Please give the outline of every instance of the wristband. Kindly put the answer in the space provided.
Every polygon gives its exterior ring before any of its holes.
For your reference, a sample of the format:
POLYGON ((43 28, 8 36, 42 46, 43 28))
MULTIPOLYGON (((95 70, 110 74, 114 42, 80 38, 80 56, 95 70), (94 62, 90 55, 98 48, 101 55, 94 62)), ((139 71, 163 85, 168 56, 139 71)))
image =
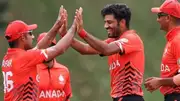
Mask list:
POLYGON ((87 38, 87 32, 83 29, 78 33, 80 37, 84 39, 86 36, 87 38))

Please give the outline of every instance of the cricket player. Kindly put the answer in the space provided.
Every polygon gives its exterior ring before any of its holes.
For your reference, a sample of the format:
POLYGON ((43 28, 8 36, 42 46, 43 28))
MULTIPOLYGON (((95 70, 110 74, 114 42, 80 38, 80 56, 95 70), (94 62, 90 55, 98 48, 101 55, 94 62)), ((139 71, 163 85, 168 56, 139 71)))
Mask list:
POLYGON ((142 84, 143 80, 144 68, 144 61, 145 63, 144 54, 144 48, 143 43, 141 39, 135 30, 131 30, 130 27, 131 12, 129 7, 125 4, 120 3, 116 4, 109 4, 104 7, 101 11, 101 14, 104 19, 104 28, 107 30, 108 34, 108 38, 105 40, 100 40, 89 33, 83 28, 82 9, 76 10, 76 14, 77 18, 76 17, 77 29, 78 35, 88 43, 89 44, 86 44, 76 39, 74 39, 71 45, 73 48, 82 54, 91 55, 95 54, 99 54, 102 56, 108 56, 109 72, 110 72, 111 80, 111 93, 110 93, 113 100, 114 101, 144 101, 143 98, 142 84))
MULTIPOLYGON (((39 88, 39 101, 70 101, 70 97, 72 96, 71 86, 70 79, 70 75, 69 71, 67 67, 57 62, 56 59, 54 59, 48 62, 49 63, 44 63, 37 65, 38 76, 39 88)), ((40 34, 37 40, 38 42, 44 38, 47 33, 44 33, 40 34)), ((56 40, 54 39, 51 44, 50 47, 56 45, 56 40)))
POLYGON ((45 63, 53 59, 57 56, 64 53, 66 50, 70 45, 73 37, 76 30, 76 25, 75 20, 65 36, 60 40, 58 42, 56 45, 48 48, 44 48, 49 46, 48 44, 53 40, 56 35, 56 34, 61 27, 63 27, 63 24, 66 20, 64 16, 66 11, 63 7, 61 7, 56 22, 44 38, 39 42, 35 48, 32 47, 32 42, 34 37, 32 33, 32 31, 36 29, 37 25, 36 24, 30 25, 28 25, 24 22, 19 20, 13 21, 8 25, 5 32, 5 36, 7 40, 10 47, 5 55, 3 59, 2 66, 2 72, 4 80, 4 100, 7 101, 38 101, 39 95, 38 97, 39 89, 37 79, 38 79, 37 74, 37 64, 44 63, 45 63))
POLYGON ((161 66, 161 76, 159 77, 153 77, 147 78, 145 82, 145 86, 148 91, 152 92, 158 89, 159 87, 161 92, 164 96, 165 101, 180 101, 180 58, 180 12, 179 7, 180 9, 180 3, 176 0, 165 0, 163 4, 159 7, 152 8, 151 10, 153 13, 157 13, 158 19, 157 17, 157 21, 160 25, 160 29, 165 31, 166 33, 166 37, 167 43, 166 43, 162 57, 161 66))

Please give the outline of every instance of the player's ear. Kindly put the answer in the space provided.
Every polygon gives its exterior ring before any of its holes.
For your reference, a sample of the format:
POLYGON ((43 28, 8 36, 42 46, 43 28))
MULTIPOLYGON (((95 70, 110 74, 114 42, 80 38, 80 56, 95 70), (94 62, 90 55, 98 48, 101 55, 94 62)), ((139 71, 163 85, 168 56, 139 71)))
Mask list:
POLYGON ((25 41, 26 40, 26 36, 24 35, 23 34, 20 38, 21 41, 25 41))
POLYGON ((167 21, 172 21, 176 22, 176 18, 170 15, 169 15, 166 17, 167 21))
POLYGON ((121 26, 126 26, 126 20, 125 19, 121 19, 119 23, 121 26))

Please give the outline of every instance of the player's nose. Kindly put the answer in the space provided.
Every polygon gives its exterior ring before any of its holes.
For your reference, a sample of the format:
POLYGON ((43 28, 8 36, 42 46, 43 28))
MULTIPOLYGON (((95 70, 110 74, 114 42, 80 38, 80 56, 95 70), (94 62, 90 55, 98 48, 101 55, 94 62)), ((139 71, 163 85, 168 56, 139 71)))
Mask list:
POLYGON ((104 26, 105 30, 106 29, 109 27, 108 24, 105 23, 104 26))
POLYGON ((36 38, 34 37, 36 36, 32 35, 32 39, 36 38))

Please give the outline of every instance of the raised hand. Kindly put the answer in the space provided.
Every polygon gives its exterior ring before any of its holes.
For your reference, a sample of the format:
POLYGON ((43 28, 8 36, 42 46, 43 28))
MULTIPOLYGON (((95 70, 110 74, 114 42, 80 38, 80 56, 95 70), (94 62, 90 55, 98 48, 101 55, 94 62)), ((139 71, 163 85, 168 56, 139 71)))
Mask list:
POLYGON ((74 14, 76 14, 76 18, 77 30, 78 34, 83 28, 83 14, 82 16, 83 10, 81 6, 77 11, 76 9, 76 13, 74 14))
POLYGON ((65 11, 67 13, 62 5, 59 10, 58 18, 57 19, 56 23, 60 26, 62 26, 64 24, 65 20, 65 11))
POLYGON ((60 35, 60 36, 64 36, 67 32, 68 22, 68 17, 67 10, 65 9, 63 9, 64 19, 62 27, 60 28, 58 32, 60 35))
POLYGON ((75 14, 73 22, 70 29, 68 29, 74 31, 74 34, 76 32, 77 28, 77 16, 75 14))

